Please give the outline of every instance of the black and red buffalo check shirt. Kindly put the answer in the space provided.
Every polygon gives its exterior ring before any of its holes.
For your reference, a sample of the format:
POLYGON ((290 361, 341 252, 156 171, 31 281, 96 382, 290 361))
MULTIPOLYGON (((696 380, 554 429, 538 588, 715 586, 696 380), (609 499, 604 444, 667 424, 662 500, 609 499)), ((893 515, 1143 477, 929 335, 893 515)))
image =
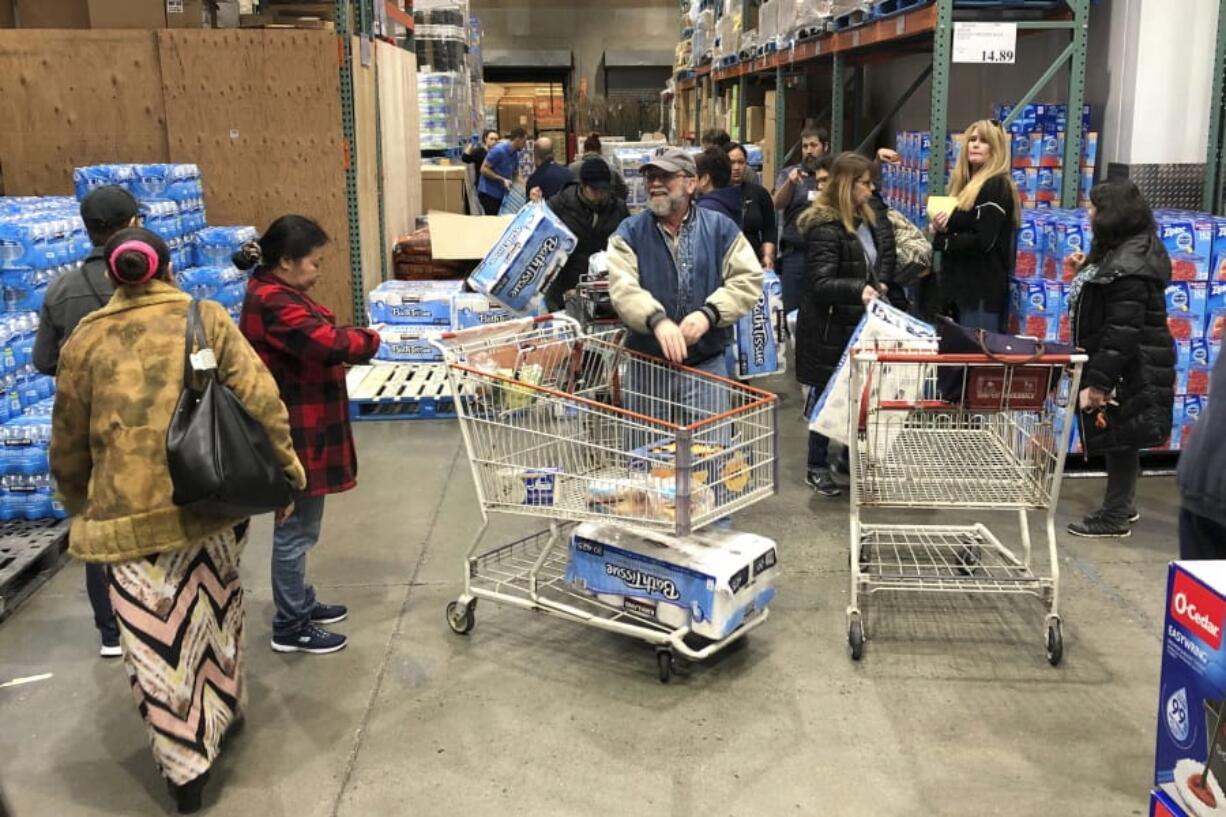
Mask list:
POLYGON ((350 490, 356 484, 357 462, 349 419, 345 364, 366 363, 379 348, 380 336, 369 329, 336 325, 334 313, 302 292, 289 286, 271 272, 258 271, 249 281, 240 320, 240 329, 267 366, 277 382, 290 419, 293 442, 308 479, 305 495, 318 496, 350 490))

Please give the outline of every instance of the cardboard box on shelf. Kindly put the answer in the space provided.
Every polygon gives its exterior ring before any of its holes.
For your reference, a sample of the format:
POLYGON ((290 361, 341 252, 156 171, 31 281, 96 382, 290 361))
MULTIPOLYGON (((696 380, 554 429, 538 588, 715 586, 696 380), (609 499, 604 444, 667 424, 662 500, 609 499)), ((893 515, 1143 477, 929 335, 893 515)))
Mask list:
MULTIPOLYGON (((126 0, 119 2, 112 0, 17 0, 14 4, 16 18, 21 28, 113 29, 120 28, 147 29, 166 28, 166 0, 126 0)), ((197 6, 203 0, 196 0, 197 6)))
POLYGON ((524 128, 530 136, 534 134, 536 129, 535 112, 535 102, 534 98, 505 97, 498 103, 498 117, 499 129, 502 134, 507 134, 512 130, 518 127, 524 128))
POLYGON ((165 23, 168 28, 177 29, 197 29, 206 27, 204 20, 204 0, 165 0, 165 23))
POLYGON ((537 128, 565 128, 565 104, 560 92, 555 94, 544 94, 537 92, 534 103, 534 114, 537 128))
POLYGON ((745 142, 755 143, 760 141, 764 138, 765 124, 765 108, 762 106, 750 106, 746 108, 746 129, 745 142))
POLYGON ((436 210, 460 214, 466 213, 466 202, 467 166, 426 165, 421 168, 423 209, 427 211, 436 210))

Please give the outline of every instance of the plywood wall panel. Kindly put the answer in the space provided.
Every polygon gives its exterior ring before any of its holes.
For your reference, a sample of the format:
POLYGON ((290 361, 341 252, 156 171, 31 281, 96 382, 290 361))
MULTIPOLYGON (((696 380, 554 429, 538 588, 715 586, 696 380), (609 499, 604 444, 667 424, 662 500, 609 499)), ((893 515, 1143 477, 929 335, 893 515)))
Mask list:
POLYGON ((382 264, 379 212, 379 186, 377 110, 378 103, 377 72, 373 51, 368 65, 363 65, 360 58, 361 44, 357 37, 352 39, 354 114, 355 118, 359 216, 364 291, 368 292, 385 279, 382 264))
POLYGON ((133 162, 166 162, 168 157, 161 74, 154 34, 147 31, 70 31, 2 30, 0 36, 0 170, 3 174, 3 192, 8 195, 71 195, 73 168, 98 163, 133 162))
POLYGON ((420 144, 416 86, 416 58, 414 53, 385 43, 376 42, 376 50, 379 72, 379 95, 382 126, 383 160, 383 183, 386 219, 386 230, 389 241, 412 232, 416 217, 421 211, 420 144))
POLYGON ((201 168, 205 186, 207 214, 210 224, 252 224, 261 230, 282 213, 299 213, 317 219, 333 239, 328 251, 325 272, 313 295, 335 311, 340 321, 351 321, 353 313, 336 36, 328 32, 301 30, 232 30, 228 31, 162 31, 157 33, 165 101, 167 139, 171 161, 196 162, 201 168))

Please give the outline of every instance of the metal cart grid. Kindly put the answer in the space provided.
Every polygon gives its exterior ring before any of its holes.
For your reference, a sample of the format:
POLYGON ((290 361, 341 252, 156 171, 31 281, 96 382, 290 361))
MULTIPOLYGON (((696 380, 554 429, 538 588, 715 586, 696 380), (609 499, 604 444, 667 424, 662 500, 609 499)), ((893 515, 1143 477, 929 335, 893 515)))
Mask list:
POLYGON ((759 610, 727 639, 694 647, 688 627, 674 628, 602 601, 565 583, 567 533, 577 521, 590 521, 683 535, 757 502, 778 491, 777 397, 735 382, 631 352, 622 347, 623 330, 584 335, 576 321, 558 315, 449 334, 440 340, 452 386, 474 396, 460 407, 460 422, 482 513, 482 523, 467 553, 464 593, 447 607, 448 624, 459 634, 472 630, 477 598, 533 609, 644 640, 657 646, 661 680, 669 680, 674 652, 700 661, 762 624, 769 610, 759 610), (549 530, 484 551, 481 545, 492 512, 550 520, 549 530), (534 490, 525 491, 524 479, 539 480, 534 490))
POLYGON ((1063 657, 1063 643, 1058 603, 1059 575, 1054 519, 1068 443, 1069 415, 1077 393, 1084 355, 1003 359, 984 355, 941 355, 933 353, 860 349, 852 354, 850 451, 851 468, 850 539, 851 597, 848 609, 848 642, 853 660, 863 656, 864 632, 861 598, 885 591, 1031 595, 1046 603, 1045 644, 1048 661, 1056 666, 1063 657), (864 521, 863 510, 879 508, 1013 511, 1019 525, 1017 547, 1009 547, 981 522, 963 525, 880 524, 864 521), (1042 575, 1033 563, 1028 512, 1043 512, 1049 573, 1042 575))

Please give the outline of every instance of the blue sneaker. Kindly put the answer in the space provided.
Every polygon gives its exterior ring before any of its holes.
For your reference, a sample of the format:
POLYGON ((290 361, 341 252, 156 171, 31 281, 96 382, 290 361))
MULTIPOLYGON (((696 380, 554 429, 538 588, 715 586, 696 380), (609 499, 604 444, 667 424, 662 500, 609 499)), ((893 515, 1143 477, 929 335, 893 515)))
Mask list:
POLYGON ((310 614, 310 621, 315 624, 332 624, 340 622, 346 619, 348 615, 348 609, 343 605, 331 605, 317 602, 312 610, 310 614))
POLYGON ((273 651, 283 653, 304 652, 312 654, 327 654, 336 652, 346 647, 347 643, 347 636, 329 632, 309 622, 295 633, 283 635, 274 635, 271 642, 273 651))

